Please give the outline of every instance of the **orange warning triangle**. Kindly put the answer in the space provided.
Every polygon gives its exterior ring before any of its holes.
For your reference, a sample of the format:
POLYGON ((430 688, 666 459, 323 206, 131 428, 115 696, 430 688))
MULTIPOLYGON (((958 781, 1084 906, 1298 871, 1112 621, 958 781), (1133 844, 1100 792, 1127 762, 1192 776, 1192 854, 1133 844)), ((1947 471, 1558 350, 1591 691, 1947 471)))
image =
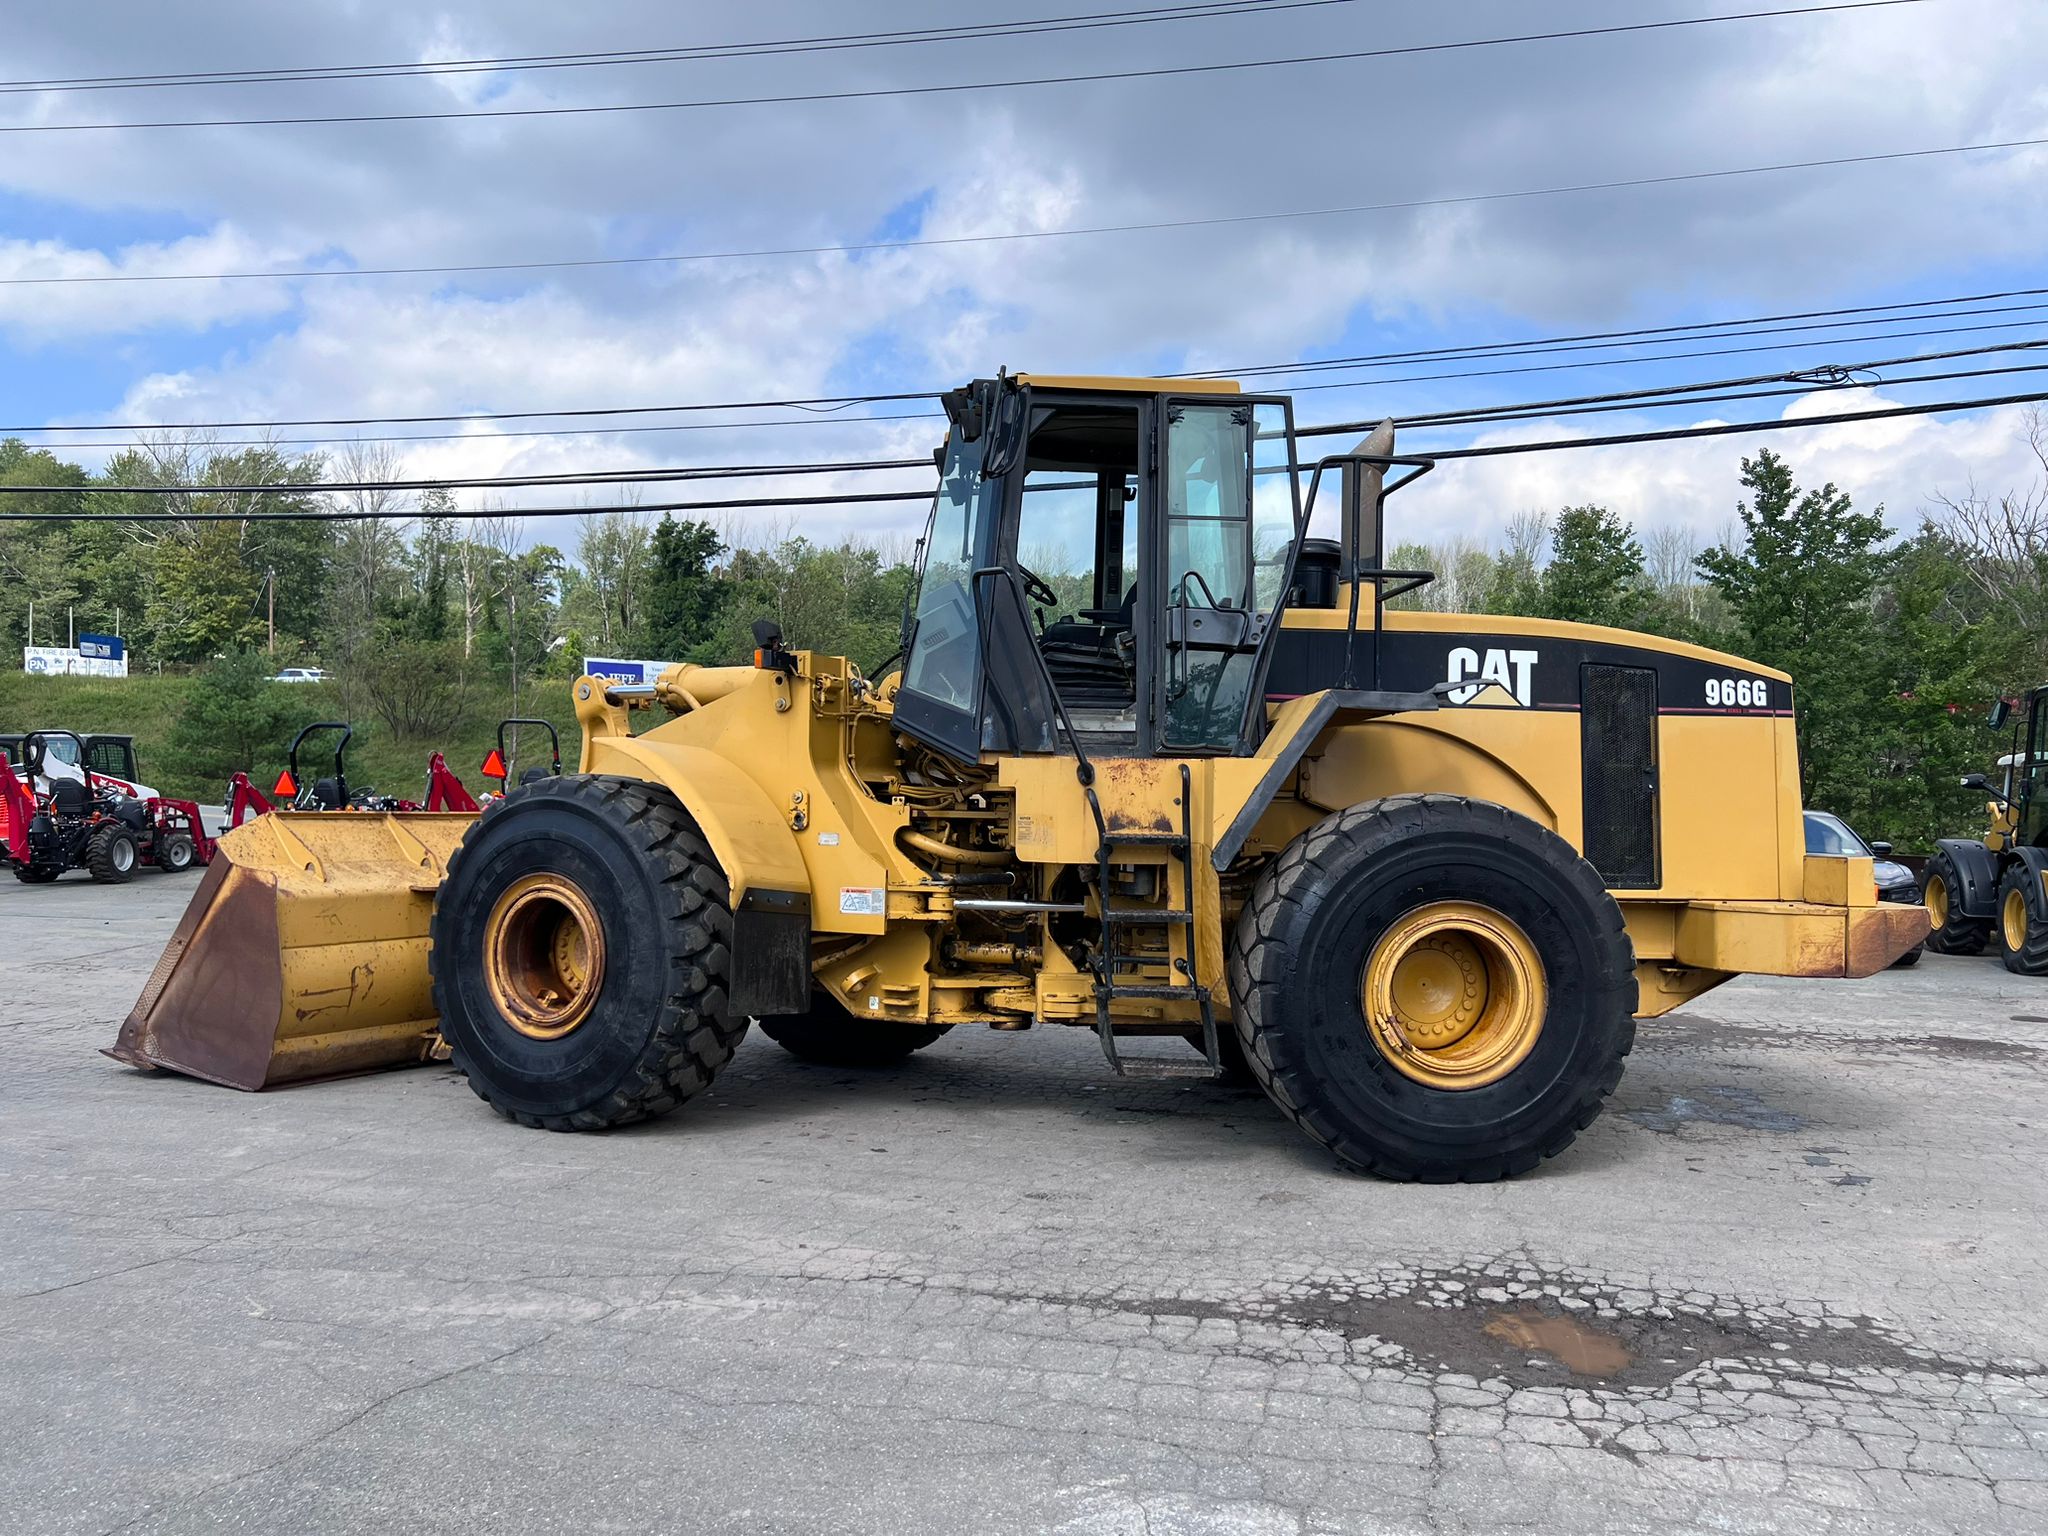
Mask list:
POLYGON ((297 794, 297 786, 288 768, 280 772, 271 792, 273 796, 289 798, 297 794))
POLYGON ((507 769, 500 751, 493 747, 483 764, 481 771, 483 777, 500 780, 507 778, 507 769))

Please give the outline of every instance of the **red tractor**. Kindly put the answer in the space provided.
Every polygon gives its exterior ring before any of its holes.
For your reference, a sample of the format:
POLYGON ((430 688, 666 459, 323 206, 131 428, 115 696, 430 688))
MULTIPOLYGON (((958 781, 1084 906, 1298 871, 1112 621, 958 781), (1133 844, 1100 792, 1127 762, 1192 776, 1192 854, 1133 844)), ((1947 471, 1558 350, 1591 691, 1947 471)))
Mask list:
POLYGON ((310 723, 296 735, 288 751, 288 764, 267 796, 253 785, 244 772, 233 773, 228 784, 226 825, 230 830, 277 808, 319 811, 477 811, 478 805, 438 751, 429 756, 427 781, 421 802, 380 795, 370 788, 351 792, 345 770, 345 750, 353 729, 342 721, 310 723), (301 779, 299 752, 307 736, 320 731, 339 731, 331 773, 307 784, 301 779))
POLYGON ((133 782, 98 772, 85 740, 70 731, 29 732, 16 743, 22 759, 18 768, 0 747, 0 800, 4 800, 4 859, 23 883, 49 883, 72 868, 86 868, 99 883, 124 883, 144 863, 174 874, 211 861, 215 843, 206 835, 196 803, 161 796, 133 782))

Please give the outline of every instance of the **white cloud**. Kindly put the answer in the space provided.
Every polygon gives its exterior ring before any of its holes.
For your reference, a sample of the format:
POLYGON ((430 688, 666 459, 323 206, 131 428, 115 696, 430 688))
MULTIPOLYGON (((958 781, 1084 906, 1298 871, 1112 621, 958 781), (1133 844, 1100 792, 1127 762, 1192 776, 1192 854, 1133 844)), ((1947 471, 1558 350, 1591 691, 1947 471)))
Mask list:
POLYGON ((103 279, 164 274, 260 270, 317 265, 304 249, 290 249, 257 239, 231 226, 221 225, 204 234, 168 242, 130 244, 110 253, 49 239, 0 238, 0 332, 29 344, 167 328, 198 331, 226 322, 281 315, 294 304, 293 288, 286 282, 213 281, 36 283, 19 280, 53 278, 103 279))
MULTIPOLYGON (((1778 433, 1728 436, 1445 462, 1426 481, 1389 503, 1389 538, 1435 541, 1463 534, 1489 544, 1516 513, 1590 503, 1606 506, 1642 531, 1678 526, 1711 543, 1733 525, 1743 492, 1738 479, 1741 460, 1766 447, 1787 461, 1804 489, 1834 482, 1864 510, 1882 506, 1892 527, 1906 533, 1916 528, 1937 492, 1961 492, 1971 482, 1997 489, 2032 484, 2040 471, 2027 446, 2024 408, 2014 406, 1958 417, 1915 417, 1822 426, 1778 433)), ((1875 391, 1853 390, 1804 396, 1783 413, 1784 419, 1884 408, 1901 402, 1875 391)), ((1528 422, 1474 439, 1480 443, 1544 441, 1597 435, 1580 422, 1528 422)), ((1710 418, 1604 425, 1599 433, 1709 425, 1710 418)), ((1401 445, 1405 452, 1427 452, 1413 437, 1401 445)))
MULTIPOLYGON (((928 196, 920 234, 944 236, 1386 201, 2048 133, 2048 10, 2003 0, 1948 3, 1387 61, 1029 91, 690 112, 478 122, 27 136, 7 140, 0 189, 115 219, 133 210, 206 222, 206 237, 100 252, 23 229, 0 241, 0 276, 42 261, 80 272, 293 266, 322 251, 366 267, 797 245, 870 238, 894 210, 928 196)), ((950 383, 994 369, 1123 370, 1276 361, 1327 345, 1360 319, 1483 325, 1493 334, 1658 322, 1676 313, 1762 311, 1917 290, 1970 263, 2037 264, 2048 244, 2048 157, 2017 152, 1619 192, 1142 234, 936 247, 891 253, 460 279, 337 279, 282 285, 102 285, 0 292, 0 331, 20 343, 275 319, 275 331, 133 381, 107 415, 157 420, 377 415, 828 393, 846 384, 950 383)), ((649 67, 13 99, 23 115, 83 118, 431 109, 455 101, 554 104, 864 88, 1399 44, 1526 29, 1526 8, 1503 0, 1450 8, 1368 6, 1034 39, 649 67)), ((790 0, 767 22, 724 6, 626 0, 601 17, 527 0, 442 5, 429 12, 296 8, 233 0, 204 17, 133 3, 89 39, 55 11, 16 18, 9 66, 22 75, 513 54, 848 30, 843 5, 790 0)), ((1605 499, 1648 525, 1678 520, 1716 532, 1733 510, 1735 462, 1756 440, 1727 439, 1446 466, 1395 508, 1483 529, 1520 508, 1605 499)), ((491 429, 406 454, 415 474, 919 452, 936 434, 912 426, 517 440, 491 429)), ((1824 429, 1783 440, 1805 479, 1833 477, 1907 521, 1934 487, 2003 475, 2014 443, 2010 414, 1886 428, 1824 429)), ((1441 397, 1428 385, 1372 390, 1373 410, 1411 410, 1441 397)), ((1462 387, 1497 399, 1574 391, 1510 377, 1462 387)), ((863 10, 863 26, 917 25, 936 13, 903 3, 863 10)), ((907 527, 914 509, 839 513, 832 527, 907 527)), ((1572 2, 1545 16, 1559 27, 1616 20, 1613 9, 1572 2)), ((1347 413, 1342 396, 1309 396, 1305 418, 1347 413)), ((1661 0, 1626 19, 1688 13, 1661 0)))

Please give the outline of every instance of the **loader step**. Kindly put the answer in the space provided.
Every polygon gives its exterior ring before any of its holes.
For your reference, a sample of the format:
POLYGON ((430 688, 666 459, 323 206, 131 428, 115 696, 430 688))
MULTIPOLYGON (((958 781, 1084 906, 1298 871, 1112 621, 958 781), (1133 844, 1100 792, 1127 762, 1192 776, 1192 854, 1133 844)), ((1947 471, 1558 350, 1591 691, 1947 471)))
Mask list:
POLYGON ((1187 849, 1192 845, 1189 834, 1182 832, 1150 832, 1121 831, 1111 828, 1103 833, 1103 841, 1114 847, 1158 847, 1170 849, 1187 849))
POLYGON ((1188 925, 1193 923, 1193 914, 1184 910, 1157 908, 1113 908, 1102 914, 1102 922, 1111 925, 1127 924, 1132 925, 1188 925))
POLYGON ((1222 1081, 1225 1075, 1200 1056, 1190 1056, 1185 1059, 1150 1056, 1121 1056, 1116 1064, 1121 1077, 1142 1080, 1222 1081))

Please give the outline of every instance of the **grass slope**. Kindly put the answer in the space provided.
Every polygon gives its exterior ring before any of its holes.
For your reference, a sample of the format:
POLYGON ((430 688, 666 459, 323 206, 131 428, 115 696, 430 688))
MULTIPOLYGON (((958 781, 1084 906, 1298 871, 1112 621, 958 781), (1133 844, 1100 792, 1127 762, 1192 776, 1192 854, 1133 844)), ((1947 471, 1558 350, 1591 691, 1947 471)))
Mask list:
MULTIPOLYGON (((199 677, 139 676, 124 678, 41 677, 18 672, 0 672, 0 733, 57 728, 86 733, 128 734, 135 738, 138 772, 145 782, 172 796, 219 804, 224 794, 226 776, 198 771, 180 760, 170 744, 178 710, 189 689, 204 685, 199 677)), ((490 786, 477 771, 495 741, 498 720, 512 713, 509 689, 483 695, 464 719, 451 722, 444 733, 430 740, 406 741, 393 738, 364 709, 358 712, 346 760, 350 785, 415 799, 424 795, 428 754, 438 749, 473 794, 490 786)), ((566 680, 545 680, 521 685, 519 714, 551 720, 560 732, 566 769, 574 771, 581 741, 566 680)), ((289 685, 295 698, 303 696, 306 718, 343 719, 341 689, 334 685, 289 685)), ((285 761, 288 736, 257 764, 251 778, 267 792, 285 761)), ((521 732, 519 768, 545 762, 547 749, 544 731, 521 732)), ((302 771, 325 768, 325 763, 302 762, 302 771)), ((318 737, 308 743, 309 753, 321 750, 318 737)))

